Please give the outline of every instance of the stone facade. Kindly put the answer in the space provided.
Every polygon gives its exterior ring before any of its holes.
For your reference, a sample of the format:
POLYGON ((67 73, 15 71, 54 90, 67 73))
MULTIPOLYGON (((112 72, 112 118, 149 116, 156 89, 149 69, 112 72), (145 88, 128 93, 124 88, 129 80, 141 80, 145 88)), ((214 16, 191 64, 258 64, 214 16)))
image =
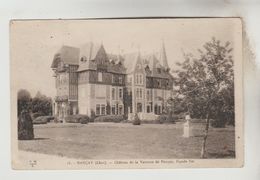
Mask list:
POLYGON ((67 116, 73 114, 86 114, 90 116, 95 114, 96 116, 107 115, 126 115, 131 120, 135 113, 138 113, 141 119, 154 119, 155 116, 163 113, 167 104, 167 100, 172 96, 173 86, 173 82, 168 63, 164 45, 162 47, 159 54, 154 54, 146 56, 142 56, 140 52, 122 55, 118 55, 108 54, 102 44, 98 45, 93 43, 88 43, 79 48, 64 46, 56 53, 53 60, 52 67, 56 81, 56 85, 57 95, 55 99, 55 115, 62 120, 67 116))

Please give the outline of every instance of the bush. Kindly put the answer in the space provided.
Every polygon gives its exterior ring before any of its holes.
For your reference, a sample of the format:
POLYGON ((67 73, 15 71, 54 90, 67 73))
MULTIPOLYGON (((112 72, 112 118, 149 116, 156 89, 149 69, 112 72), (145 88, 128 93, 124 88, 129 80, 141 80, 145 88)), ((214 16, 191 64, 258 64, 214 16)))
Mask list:
POLYGON ((42 115, 44 114, 40 113, 36 112, 38 113, 33 113, 32 112, 31 117, 33 120, 40 116, 44 116, 42 115))
POLYGON ((118 123, 124 120, 124 116, 122 115, 107 115, 103 116, 100 116, 96 118, 95 118, 94 122, 113 122, 118 123))
POLYGON ((158 116, 156 120, 157 121, 161 124, 167 123, 170 124, 174 124, 179 118, 179 116, 177 115, 172 114, 172 115, 163 114, 163 115, 158 116))
POLYGON ((79 114, 75 115, 70 115, 66 117, 65 118, 65 122, 70 123, 81 123, 81 121, 82 119, 82 122, 89 121, 89 117, 86 115, 82 115, 79 114))
POLYGON ((144 124, 161 124, 157 119, 155 120, 141 120, 141 123, 144 124))
POLYGON ((95 113, 92 109, 91 111, 90 120, 90 122, 94 122, 94 121, 96 117, 95 113))
POLYGON ((48 120, 49 119, 45 116, 40 116, 34 119, 33 120, 33 124, 47 124, 48 120))
POLYGON ((140 117, 139 119, 137 112, 134 117, 133 123, 131 124, 136 125, 140 125, 141 123, 140 117))
POLYGON ((226 125, 226 120, 224 119, 213 119, 215 120, 211 120, 210 123, 211 127, 218 128, 224 128, 226 125))
POLYGON ((87 116, 82 116, 80 119, 80 123, 83 124, 88 124, 89 121, 90 123, 90 118, 87 116))
POLYGON ((159 115, 156 120, 161 124, 165 123, 167 119, 167 115, 159 115))
POLYGON ((22 111, 18 119, 18 139, 21 140, 29 140, 34 139, 34 136, 33 125, 31 117, 29 113, 25 111, 22 111))
POLYGON ((51 122, 50 121, 55 119, 55 117, 53 116, 45 116, 45 117, 47 120, 47 122, 51 122))

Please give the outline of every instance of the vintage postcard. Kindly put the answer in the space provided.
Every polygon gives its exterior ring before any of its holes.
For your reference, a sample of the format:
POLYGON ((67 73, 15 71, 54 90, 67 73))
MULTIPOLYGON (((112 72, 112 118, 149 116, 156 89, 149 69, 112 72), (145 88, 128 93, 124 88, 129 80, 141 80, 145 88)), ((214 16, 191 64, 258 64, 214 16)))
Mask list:
POLYGON ((137 168, 189 168, 242 167, 244 162, 243 105, 243 84, 242 23, 240 18, 139 18, 125 19, 48 20, 10 20, 10 49, 11 93, 12 165, 13 169, 108 169, 137 168))

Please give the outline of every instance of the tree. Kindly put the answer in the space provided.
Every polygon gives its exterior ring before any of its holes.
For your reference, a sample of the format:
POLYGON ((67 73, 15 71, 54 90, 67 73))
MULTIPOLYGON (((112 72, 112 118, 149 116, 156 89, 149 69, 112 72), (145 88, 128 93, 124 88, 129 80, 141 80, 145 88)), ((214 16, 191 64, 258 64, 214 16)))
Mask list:
POLYGON ((35 113, 40 113, 44 115, 50 115, 52 112, 52 102, 51 98, 48 97, 42 94, 38 91, 36 95, 32 100, 32 112, 35 113))
POLYGON ((20 89, 18 92, 17 99, 17 113, 18 113, 17 115, 19 116, 23 110, 29 111, 31 108, 31 96, 29 92, 30 91, 28 91, 24 89, 20 89))
POLYGON ((227 41, 223 46, 218 39, 212 38, 211 42, 206 42, 203 47, 203 50, 199 49, 199 55, 197 59, 193 54, 184 54, 185 59, 183 63, 177 63, 179 69, 173 72, 174 74, 174 81, 176 88, 177 97, 180 104, 184 105, 185 109, 189 111, 193 117, 206 118, 206 122, 202 147, 201 154, 201 158, 206 158, 206 141, 208 136, 209 122, 211 118, 217 119, 222 117, 221 114, 227 114, 228 117, 233 118, 229 115, 234 113, 234 82, 233 63, 233 59, 231 55, 232 49, 227 41))
POLYGON ((31 97, 30 93, 26 90, 24 89, 22 89, 18 91, 17 102, 18 115, 18 139, 21 140, 29 140, 34 138, 33 125, 32 120, 30 115, 31 105, 31 97))
POLYGON ((173 123, 175 123, 175 118, 173 117, 174 115, 174 99, 171 97, 167 99, 167 104, 166 108, 167 116, 167 121, 173 123))

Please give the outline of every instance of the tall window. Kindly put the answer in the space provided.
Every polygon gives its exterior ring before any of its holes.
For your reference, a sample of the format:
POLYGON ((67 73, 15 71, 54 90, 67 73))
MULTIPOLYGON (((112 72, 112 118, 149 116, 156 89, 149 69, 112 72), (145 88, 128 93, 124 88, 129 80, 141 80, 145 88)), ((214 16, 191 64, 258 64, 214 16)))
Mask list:
POLYGON ((161 114, 161 107, 162 106, 158 105, 158 113, 161 114))
POLYGON ((131 84, 132 82, 132 77, 129 77, 128 75, 127 80, 129 81, 127 82, 131 84))
POLYGON ((139 80, 141 86, 143 83, 143 75, 141 73, 139 76, 140 79, 139 80))
POLYGON ((119 90, 119 98, 122 99, 123 97, 123 89, 121 87, 119 90))
POLYGON ((112 83, 115 83, 115 76, 116 75, 112 74, 112 83))
POLYGON ((147 113, 150 113, 151 111, 151 106, 149 105, 147 105, 147 113))
POLYGON ((137 88, 136 91, 136 95, 137 99, 142 99, 143 97, 143 90, 141 88, 137 88))
POLYGON ((112 115, 115 115, 116 113, 116 109, 115 105, 112 105, 111 109, 112 115))
POLYGON ((100 104, 96 104, 96 115, 100 115, 100 104))
POLYGON ((102 73, 100 72, 98 72, 98 81, 101 82, 102 82, 102 73))
POLYGON ((96 104, 96 115, 105 115, 106 113, 106 108, 105 104, 96 104))
POLYGON ((136 74, 135 79, 136 77, 136 81, 135 81, 137 85, 143 85, 143 75, 141 74, 136 74))
POLYGON ((121 115, 123 114, 123 106, 121 105, 119 105, 118 114, 121 115))
POLYGON ((132 96, 132 91, 133 90, 129 89, 126 91, 128 92, 128 96, 132 96))
POLYGON ((112 100, 115 100, 115 88, 112 88, 112 100))
POLYGON ((101 115, 105 115, 106 113, 106 109, 105 104, 102 104, 101 107, 101 115))
POLYGON ((122 76, 119 76, 119 84, 123 84, 123 80, 122 76))

